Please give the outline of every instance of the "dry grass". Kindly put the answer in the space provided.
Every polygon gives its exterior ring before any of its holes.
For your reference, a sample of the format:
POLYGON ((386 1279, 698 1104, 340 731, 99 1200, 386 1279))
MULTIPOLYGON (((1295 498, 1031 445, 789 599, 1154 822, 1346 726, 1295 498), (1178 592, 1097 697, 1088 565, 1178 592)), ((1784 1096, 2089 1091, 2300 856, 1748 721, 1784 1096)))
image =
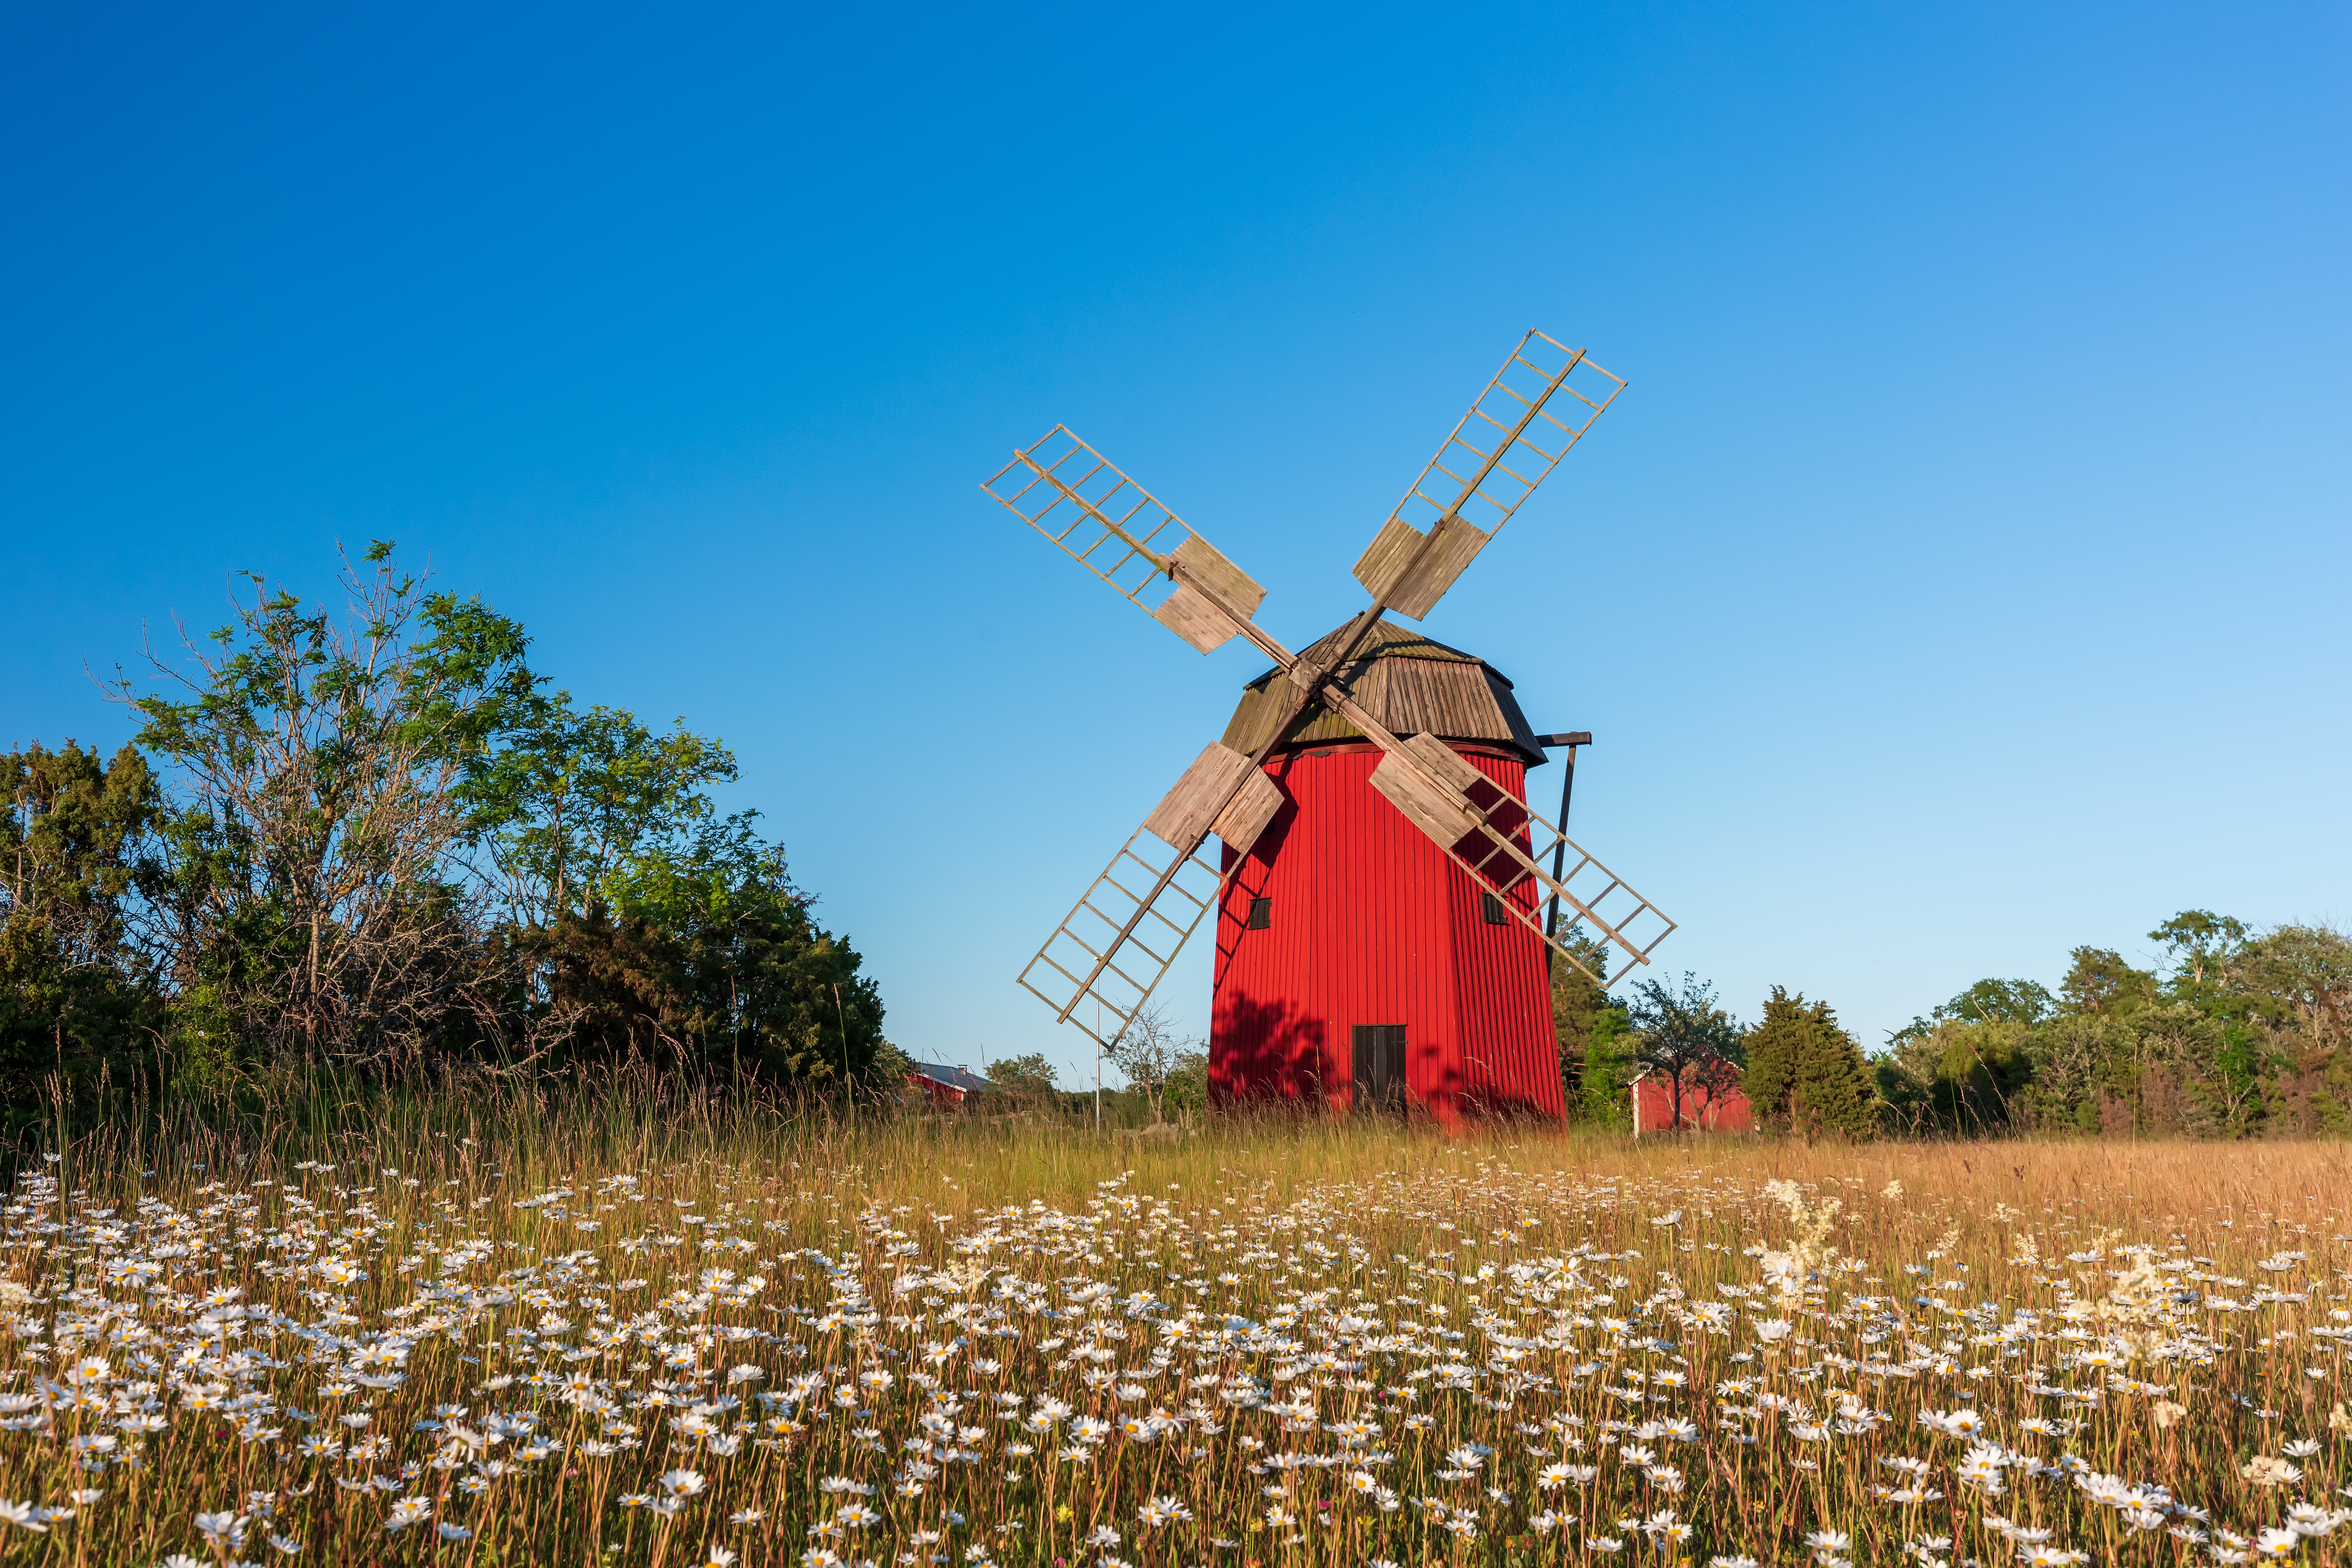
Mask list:
POLYGON ((1789 1562, 2241 1561, 2259 1552, 2325 1563, 2340 1552, 2347 1286, 2347 1164, 2338 1146, 1637 1144, 1514 1130, 1457 1140, 1324 1123, 1233 1125, 1173 1143, 929 1123, 847 1127, 687 1098, 642 1083, 561 1098, 465 1096, 349 1112, 347 1124, 81 1141, 18 1181, 0 1245, 0 1496, 54 1511, 0 1524, 15 1560, 338 1563, 756 1563, 1273 1564, 1741 1557, 1789 1562))

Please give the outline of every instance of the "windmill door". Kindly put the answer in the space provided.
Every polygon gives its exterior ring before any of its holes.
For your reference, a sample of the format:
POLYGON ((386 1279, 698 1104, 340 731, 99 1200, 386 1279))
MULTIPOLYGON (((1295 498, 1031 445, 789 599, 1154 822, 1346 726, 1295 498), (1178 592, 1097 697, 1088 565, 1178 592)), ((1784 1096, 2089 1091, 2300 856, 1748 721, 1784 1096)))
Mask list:
POLYGON ((1353 1026, 1353 1107, 1360 1113, 1381 1112, 1402 1113, 1406 1107, 1405 1025, 1360 1025, 1353 1026))

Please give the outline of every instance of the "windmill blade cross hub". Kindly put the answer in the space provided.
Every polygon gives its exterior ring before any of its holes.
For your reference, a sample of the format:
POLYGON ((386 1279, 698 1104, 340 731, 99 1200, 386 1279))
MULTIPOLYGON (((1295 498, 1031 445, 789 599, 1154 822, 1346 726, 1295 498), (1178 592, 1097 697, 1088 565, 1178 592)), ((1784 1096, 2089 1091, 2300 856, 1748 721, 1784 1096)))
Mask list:
MULTIPOLYGON (((1625 382, 1538 331, 1527 333, 1388 518, 1354 568, 1374 603, 1306 661, 1289 653, 1255 624, 1265 590, 1153 496, 1062 425, 982 483, 992 496, 1102 581, 1203 654, 1241 635, 1273 658, 1293 689, 1249 753, 1218 743, 1204 749, 1021 973, 1020 983, 1101 1042, 1114 1041, 1138 1014, 1223 889, 1222 873, 1198 852, 1211 832, 1245 856, 1288 800, 1259 764, 1319 709, 1343 717, 1386 752, 1370 779, 1376 789, 1481 884, 1507 896, 1532 879, 1640 964, 1674 925, 1662 912, 1430 732, 1399 739, 1349 694, 1352 658, 1389 608, 1412 620, 1425 616, 1616 395, 1625 382), (1538 828, 1545 856, 1576 850, 1576 866, 1555 879, 1535 862, 1538 828)), ((1582 970, 1579 956, 1547 933, 1521 898, 1503 897, 1502 907, 1582 970)))

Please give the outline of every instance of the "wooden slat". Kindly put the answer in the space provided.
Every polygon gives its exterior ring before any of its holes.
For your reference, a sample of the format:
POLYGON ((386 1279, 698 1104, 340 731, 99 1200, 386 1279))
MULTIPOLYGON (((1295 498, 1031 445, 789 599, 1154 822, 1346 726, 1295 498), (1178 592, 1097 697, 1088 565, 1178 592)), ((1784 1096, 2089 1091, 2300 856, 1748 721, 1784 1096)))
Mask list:
POLYGON ((1181 852, 1189 851, 1207 832, 1244 773, 1253 773, 1248 757, 1214 742, 1209 744, 1144 821, 1143 828, 1181 852))
MULTIPOLYGON (((1383 621, 1370 640, 1370 654, 1336 673, 1339 683, 1350 698, 1397 734, 1430 732, 1455 741, 1488 741, 1517 749, 1533 764, 1545 755, 1511 691, 1509 681, 1476 659, 1383 621)), ((1278 671, 1270 671, 1245 688, 1222 740, 1236 751, 1254 752, 1283 713, 1291 689, 1278 671)), ((1287 744, 1297 749, 1367 738, 1349 721, 1319 702, 1312 705, 1291 732, 1287 744)), ((1311 659, 1328 652, 1318 646, 1301 657, 1311 659)))
POLYGON ((1358 563, 1354 573, 1366 588, 1394 612, 1416 620, 1425 616, 1483 547, 1489 535, 1458 517, 1449 515, 1439 520, 1434 539, 1424 553, 1421 546, 1432 538, 1393 516, 1386 522, 1358 563))
POLYGON ((1053 1006, 1057 1015, 1108 1044, 1144 1005, 1189 937, 1216 904, 1222 879, 1216 868, 1198 855, 1171 857, 1139 828, 1022 973, 1019 983, 1053 1006), (1089 1005, 1099 1004, 1103 1016, 1097 1029, 1089 1005), (1166 861, 1165 874, 1155 865, 1166 861))
MULTIPOLYGON (((1413 527, 1438 526, 1447 518, 1464 519, 1489 536, 1504 524, 1623 386, 1622 381, 1540 331, 1531 331, 1520 342, 1392 511, 1390 519, 1413 527), (1549 406, 1557 393, 1566 399, 1558 408, 1549 406)), ((1430 583, 1414 587, 1432 590, 1431 603, 1455 573, 1441 570, 1430 583)), ((1389 600, 1402 609, 1419 595, 1389 600)))
POLYGON ((1385 522, 1355 565, 1354 575, 1376 599, 1383 599, 1409 563, 1412 554, 1426 536, 1408 523, 1393 517, 1385 522))
POLYGON ((1475 790, 1493 790, 1492 783, 1472 764, 1447 747, 1440 737, 1433 733, 1418 732, 1404 738, 1402 743, 1434 775, 1465 795, 1475 790))
POLYGON ((1426 836, 1447 851, 1479 829, 1479 820, 1454 779, 1456 770, 1475 774, 1476 771, 1429 736, 1417 736, 1402 742, 1436 778, 1433 781, 1392 753, 1385 756, 1371 775, 1370 783, 1426 836), (1452 768, 1435 763, 1422 741, 1444 752, 1452 768))
POLYGON ((1202 654, 1210 653, 1238 634, 1239 628, 1192 585, 1180 583, 1152 612, 1152 616, 1202 654))
POLYGON ((1250 767, 1238 793, 1217 818, 1212 830, 1238 854, 1247 854, 1286 799, 1281 788, 1263 771, 1250 767))
POLYGON ((1175 549, 1170 557, 1182 576, 1193 577, 1244 616, 1253 616, 1265 598, 1265 589, 1196 533, 1175 549))
POLYGON ((1204 654, 1241 633, 1233 616, 1251 617, 1265 596, 1263 589, 1160 501, 1073 434, 1059 425, 982 485, 991 495, 1125 597, 1146 610, 1204 654), (1229 606, 1231 614, 1219 613, 1218 599, 1229 606))
POLYGON ((1375 597, 1397 613, 1416 620, 1425 616, 1488 540, 1486 532, 1450 513, 1438 521, 1434 539, 1393 516, 1382 527, 1356 565, 1355 575, 1375 597))
POLYGON ((1402 734, 1431 732, 1452 739, 1516 739, 1512 724, 1496 700, 1495 688, 1481 667, 1388 658, 1376 662, 1377 681, 1370 679, 1350 686, 1349 694, 1391 730, 1402 734))
POLYGON ((1395 611, 1415 620, 1426 616, 1487 542, 1488 534, 1454 515, 1440 519, 1433 542, 1416 565, 1397 586, 1389 601, 1395 611))

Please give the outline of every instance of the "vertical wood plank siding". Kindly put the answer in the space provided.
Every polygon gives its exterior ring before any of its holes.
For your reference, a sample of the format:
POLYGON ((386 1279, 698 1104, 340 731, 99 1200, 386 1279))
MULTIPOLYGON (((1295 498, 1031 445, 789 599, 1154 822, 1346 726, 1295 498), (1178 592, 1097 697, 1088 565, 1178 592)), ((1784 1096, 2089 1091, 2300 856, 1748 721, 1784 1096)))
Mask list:
MULTIPOLYGON (((1221 1101, 1319 1096, 1336 1111, 1350 1106, 1353 1026, 1405 1024, 1409 1098, 1447 1123, 1465 1114, 1562 1116, 1564 1108, 1541 940, 1521 926, 1486 923, 1477 885, 1369 784, 1381 753, 1364 744, 1279 754, 1265 766, 1290 798, 1245 858, 1226 850, 1227 889, 1218 915, 1211 1059, 1212 1089, 1221 1101), (1271 900, 1269 925, 1246 929, 1252 899, 1271 900)), ((1525 799, 1525 763, 1465 745, 1456 751, 1511 796, 1525 799)), ((1531 882, 1508 896, 1524 910, 1536 903, 1531 882)))
MULTIPOLYGON (((1681 1128, 1711 1131, 1746 1132, 1753 1130, 1752 1107, 1742 1090, 1731 1088, 1719 1099, 1711 1096, 1701 1087, 1688 1083, 1684 1089, 1681 1128)), ((1674 1099, 1669 1083, 1656 1075, 1645 1075, 1636 1080, 1631 1092, 1635 1135, 1676 1131, 1674 1099)))

